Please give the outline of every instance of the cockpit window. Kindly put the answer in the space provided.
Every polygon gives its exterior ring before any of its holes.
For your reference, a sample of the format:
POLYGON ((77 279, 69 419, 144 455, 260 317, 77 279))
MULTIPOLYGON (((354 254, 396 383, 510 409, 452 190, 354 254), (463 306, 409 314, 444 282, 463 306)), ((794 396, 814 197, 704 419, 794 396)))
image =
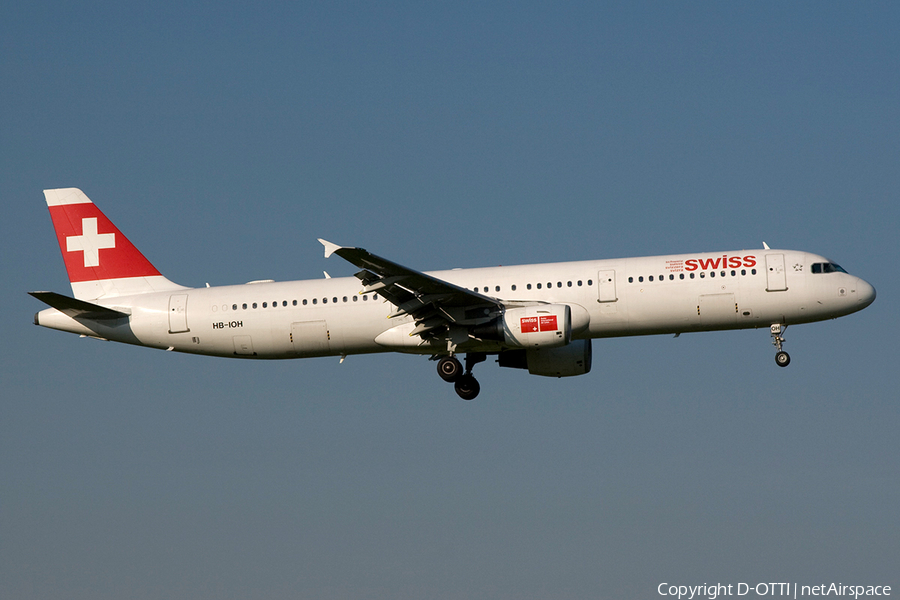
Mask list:
POLYGON ((830 273, 839 272, 844 273, 848 272, 836 263, 829 262, 827 263, 816 263, 812 264, 811 271, 813 274, 830 273))

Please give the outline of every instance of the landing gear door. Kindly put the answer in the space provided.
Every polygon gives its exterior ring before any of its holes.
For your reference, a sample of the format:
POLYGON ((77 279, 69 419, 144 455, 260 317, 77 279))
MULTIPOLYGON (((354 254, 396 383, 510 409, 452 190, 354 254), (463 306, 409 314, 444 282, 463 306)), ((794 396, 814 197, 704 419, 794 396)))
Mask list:
POLYGON ((617 301, 615 270, 606 270, 598 272, 598 302, 613 302, 617 301))
POLYGON ((784 264, 784 254, 766 254, 767 292, 783 291, 787 290, 785 269, 784 264))
POLYGON ((324 356, 329 353, 331 336, 325 320, 317 321, 295 322, 291 324, 291 332, 290 337, 293 349, 296 353, 302 356, 324 356))

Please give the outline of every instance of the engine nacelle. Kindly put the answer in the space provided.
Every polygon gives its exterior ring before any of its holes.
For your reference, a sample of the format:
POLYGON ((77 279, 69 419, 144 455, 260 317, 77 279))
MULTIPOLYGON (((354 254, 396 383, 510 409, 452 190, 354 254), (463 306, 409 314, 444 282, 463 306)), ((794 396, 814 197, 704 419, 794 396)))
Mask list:
POLYGON ((563 377, 580 375, 588 373, 591 369, 592 355, 591 339, 575 340, 563 347, 505 351, 500 353, 498 362, 501 367, 519 368, 528 369, 530 374, 552 377, 563 377))
POLYGON ((515 348, 551 348, 567 345, 572 339, 572 318, 570 306, 562 304, 548 304, 506 309, 502 315, 485 324, 473 327, 470 332, 472 336, 485 340, 498 341, 515 348))

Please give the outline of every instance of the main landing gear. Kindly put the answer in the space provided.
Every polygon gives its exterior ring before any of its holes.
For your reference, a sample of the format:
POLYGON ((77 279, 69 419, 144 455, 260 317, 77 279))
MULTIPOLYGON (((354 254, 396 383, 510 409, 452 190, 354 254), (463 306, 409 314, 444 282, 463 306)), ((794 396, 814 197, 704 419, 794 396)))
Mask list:
POLYGON ((480 393, 480 385, 471 373, 475 364, 486 360, 486 354, 471 352, 466 354, 466 366, 464 372, 461 362, 454 356, 445 356, 438 361, 437 370, 439 375, 444 381, 454 383, 456 393, 464 400, 472 400, 480 393))
POLYGON ((787 329, 787 325, 774 324, 770 326, 770 331, 773 338, 773 345, 775 345, 777 352, 775 356, 775 361, 778 366, 785 367, 789 365, 791 360, 789 354, 782 350, 782 345, 785 341, 781 334, 787 329))

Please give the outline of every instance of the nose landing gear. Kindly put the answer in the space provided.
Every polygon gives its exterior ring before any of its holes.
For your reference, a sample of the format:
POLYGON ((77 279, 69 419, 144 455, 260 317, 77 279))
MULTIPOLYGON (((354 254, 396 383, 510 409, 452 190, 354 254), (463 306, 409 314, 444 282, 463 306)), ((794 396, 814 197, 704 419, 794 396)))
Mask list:
POLYGON ((464 400, 472 400, 480 393, 480 385, 471 373, 475 364, 486 360, 486 353, 471 352, 466 354, 465 360, 466 364, 464 373, 461 362, 454 356, 445 356, 438 361, 437 370, 440 377, 445 381, 454 383, 455 392, 464 400))
POLYGON ((785 367, 789 365, 791 360, 789 354, 782 350, 782 345, 785 341, 781 334, 787 329, 787 325, 775 324, 770 326, 770 331, 773 338, 773 343, 777 350, 775 357, 776 364, 781 367, 785 367))

